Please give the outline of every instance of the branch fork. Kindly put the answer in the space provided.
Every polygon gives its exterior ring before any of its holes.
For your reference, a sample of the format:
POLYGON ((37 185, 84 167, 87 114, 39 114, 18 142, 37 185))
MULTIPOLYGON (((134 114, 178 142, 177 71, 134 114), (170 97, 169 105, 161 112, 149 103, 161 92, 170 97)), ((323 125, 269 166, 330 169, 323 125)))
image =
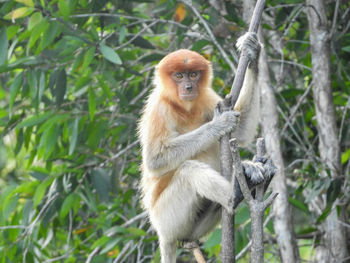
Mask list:
MULTIPOLYGON (((277 197, 278 193, 274 193, 270 194, 268 198, 264 201, 264 194, 268 185, 271 181, 271 177, 256 187, 255 196, 252 193, 247 183, 245 176, 244 176, 240 158, 238 148, 238 143, 236 138, 232 138, 229 142, 230 149, 232 154, 234 175, 237 179, 243 195, 248 205, 251 215, 252 236, 251 238, 252 242, 251 251, 251 262, 258 263, 263 263, 264 248, 263 241, 263 220, 265 211, 267 207, 271 205, 275 198, 277 197)), ((265 143, 263 138, 259 138, 257 141, 257 158, 265 156, 265 143)))

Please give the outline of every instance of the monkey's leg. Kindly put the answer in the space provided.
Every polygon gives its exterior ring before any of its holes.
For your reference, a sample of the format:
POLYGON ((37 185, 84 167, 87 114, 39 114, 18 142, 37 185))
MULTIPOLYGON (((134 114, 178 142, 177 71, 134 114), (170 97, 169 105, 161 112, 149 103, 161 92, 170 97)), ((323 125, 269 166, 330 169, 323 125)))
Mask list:
POLYGON ((199 240, 200 238, 204 236, 212 230, 218 223, 221 218, 222 210, 222 208, 220 204, 207 200, 205 200, 205 203, 200 212, 199 212, 193 225, 193 229, 190 238, 189 236, 189 240, 199 240))
POLYGON ((161 263, 176 263, 176 257, 177 243, 176 241, 170 242, 160 239, 159 242, 160 246, 161 258, 161 263))
POLYGON ((220 204, 226 208, 230 211, 232 211, 232 207, 230 207, 230 199, 232 196, 232 190, 229 182, 224 178, 218 172, 213 169, 208 165, 199 161, 193 160, 188 160, 181 165, 175 175, 182 181, 190 186, 193 190, 196 193, 200 196, 220 204))

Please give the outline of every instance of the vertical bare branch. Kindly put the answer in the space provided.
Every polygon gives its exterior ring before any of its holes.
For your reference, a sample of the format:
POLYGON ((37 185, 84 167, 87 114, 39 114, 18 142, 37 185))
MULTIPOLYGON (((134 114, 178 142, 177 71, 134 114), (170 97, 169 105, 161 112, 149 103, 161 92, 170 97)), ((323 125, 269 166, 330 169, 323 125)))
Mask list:
MULTIPOLYGON (((299 253, 297 245, 294 238, 295 234, 293 230, 292 214, 288 200, 288 195, 283 158, 281 148, 281 140, 278 125, 278 118, 277 104, 269 75, 269 67, 267 61, 267 56, 266 51, 263 47, 260 54, 258 82, 261 92, 261 97, 264 98, 261 102, 261 120, 262 132, 266 142, 266 146, 268 154, 274 162, 277 168, 276 174, 272 183, 272 191, 280 193, 273 204, 272 209, 275 216, 274 219, 274 226, 277 240, 282 262, 300 262, 299 253)), ((259 39, 264 45, 264 40, 260 30, 259 39)))
MULTIPOLYGON (((310 33, 310 40, 312 59, 313 92, 316 114, 317 126, 319 138, 319 152, 324 165, 324 169, 329 169, 332 179, 338 179, 341 175, 340 150, 337 132, 332 94, 330 74, 331 74, 330 51, 330 36, 328 30, 328 24, 325 4, 323 0, 307 0, 307 11, 310 33)), ((316 250, 316 258, 317 262, 325 262, 330 263, 337 262, 341 262, 349 256, 346 245, 346 236, 343 227, 339 222, 339 219, 334 206, 323 225, 325 233, 323 239, 325 243, 316 250)))
MULTIPOLYGON (((251 231, 252 235, 251 240, 252 240, 251 249, 251 263, 263 263, 264 255, 263 230, 264 228, 263 223, 264 213, 266 209, 273 201, 276 198, 277 194, 271 194, 265 201, 263 200, 264 184, 258 185, 257 188, 257 193, 254 199, 250 191, 244 175, 242 169, 238 149, 238 144, 235 138, 230 141, 230 148, 234 165, 234 175, 237 179, 245 199, 247 201, 251 215, 251 231)), ((265 151, 265 146, 264 139, 260 138, 257 143, 257 156, 264 155, 265 151)))

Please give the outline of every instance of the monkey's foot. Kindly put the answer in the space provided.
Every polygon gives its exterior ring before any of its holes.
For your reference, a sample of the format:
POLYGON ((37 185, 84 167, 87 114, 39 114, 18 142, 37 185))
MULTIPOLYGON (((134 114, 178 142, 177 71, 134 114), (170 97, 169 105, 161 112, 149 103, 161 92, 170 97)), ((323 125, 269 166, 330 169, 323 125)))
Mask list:
POLYGON ((255 62, 256 61, 258 57, 260 52, 261 46, 260 42, 258 41, 257 34, 252 32, 247 32, 237 40, 236 46, 241 53, 247 56, 251 62, 255 62))
POLYGON ((181 241, 180 244, 181 247, 185 249, 191 250, 199 247, 199 241, 181 241))

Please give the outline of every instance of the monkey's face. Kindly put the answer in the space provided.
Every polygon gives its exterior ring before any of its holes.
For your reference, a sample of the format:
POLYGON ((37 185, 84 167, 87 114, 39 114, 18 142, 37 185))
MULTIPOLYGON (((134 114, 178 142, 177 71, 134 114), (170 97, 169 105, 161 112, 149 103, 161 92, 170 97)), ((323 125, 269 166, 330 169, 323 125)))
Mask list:
POLYGON ((188 71, 178 72, 174 72, 171 77, 177 85, 177 89, 178 95, 181 100, 190 101, 194 100, 197 98, 199 91, 199 83, 202 75, 202 71, 194 71, 186 70, 188 71))

